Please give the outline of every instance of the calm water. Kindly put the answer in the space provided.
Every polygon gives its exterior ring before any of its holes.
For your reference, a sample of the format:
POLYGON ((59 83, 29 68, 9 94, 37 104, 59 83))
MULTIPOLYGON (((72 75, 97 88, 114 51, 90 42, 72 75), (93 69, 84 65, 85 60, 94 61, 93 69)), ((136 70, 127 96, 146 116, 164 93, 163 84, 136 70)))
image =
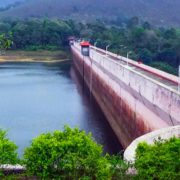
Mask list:
POLYGON ((108 152, 113 153, 120 151, 121 148, 114 134, 108 124, 105 118, 96 105, 90 101, 89 95, 84 92, 74 71, 70 64, 54 64, 49 65, 45 64, 21 63, 6 63, 4 64, 0 64, 0 127, 8 130, 8 137, 16 143, 19 147, 18 151, 21 157, 23 153, 23 149, 29 145, 32 139, 41 133, 56 130, 62 130, 64 125, 68 125, 72 127, 76 126, 83 129, 87 132, 91 131, 95 140, 104 145, 104 150, 108 152))

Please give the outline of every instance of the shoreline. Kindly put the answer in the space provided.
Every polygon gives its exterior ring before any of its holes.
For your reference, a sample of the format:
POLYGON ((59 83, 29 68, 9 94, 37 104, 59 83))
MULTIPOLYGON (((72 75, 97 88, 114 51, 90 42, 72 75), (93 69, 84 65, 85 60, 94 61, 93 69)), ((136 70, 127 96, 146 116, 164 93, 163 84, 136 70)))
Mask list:
POLYGON ((0 58, 0 63, 15 62, 19 63, 17 62, 35 63, 52 63, 65 62, 69 62, 72 60, 68 59, 54 60, 41 60, 27 59, 18 59, 12 60, 8 59, 10 60, 0 58))
POLYGON ((54 63, 63 62, 67 62, 72 61, 69 59, 71 59, 69 55, 66 53, 62 51, 49 51, 43 50, 35 51, 31 51, 13 50, 9 50, 11 51, 7 51, 6 55, 0 55, 0 63, 13 62, 18 62, 41 63, 54 63))

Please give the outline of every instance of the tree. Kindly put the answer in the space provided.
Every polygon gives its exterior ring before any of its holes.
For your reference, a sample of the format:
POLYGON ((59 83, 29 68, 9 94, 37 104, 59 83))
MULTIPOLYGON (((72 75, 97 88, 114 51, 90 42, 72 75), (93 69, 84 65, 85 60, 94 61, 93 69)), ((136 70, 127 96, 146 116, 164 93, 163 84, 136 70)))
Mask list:
POLYGON ((12 41, 6 38, 7 37, 3 34, 1 34, 0 37, 0 53, 1 55, 5 53, 4 51, 10 47, 12 43, 12 41))
POLYGON ((144 62, 142 63, 149 64, 151 63, 153 57, 151 53, 148 49, 139 49, 139 58, 137 58, 141 60, 144 62))
POLYGON ((143 26, 144 29, 150 30, 151 28, 151 24, 150 23, 146 21, 147 22, 144 22, 142 26, 143 26))
POLYGON ((170 180, 168 179, 175 180, 180 179, 180 157, 179 159, 180 151, 180 139, 175 137, 168 140, 161 140, 157 141, 152 145, 148 145, 148 144, 144 142, 139 144, 136 151, 136 157, 135 166, 137 170, 137 174, 136 179, 139 180, 139 179, 144 180, 155 180, 153 179, 162 180, 170 180))
POLYGON ((133 28, 138 26, 139 24, 139 18, 136 16, 133 17, 128 21, 127 26, 129 28, 133 28))
POLYGON ((33 140, 31 146, 26 149, 24 156, 27 168, 28 171, 33 174, 45 178, 51 178, 60 177, 64 178, 75 179, 81 177, 98 177, 109 176, 109 164, 107 160, 102 157, 102 147, 94 142, 90 134, 86 135, 84 131, 80 131, 78 128, 72 129, 68 127, 65 127, 64 131, 56 131, 52 133, 43 134, 33 140))
POLYGON ((8 37, 9 32, 12 32, 12 38, 7 39, 12 39, 13 43, 12 49, 19 49, 34 50, 43 49, 50 50, 65 49, 68 45, 68 40, 67 40, 69 36, 75 36, 82 39, 89 40, 93 43, 98 41, 97 46, 104 49, 107 44, 111 44, 109 50, 116 53, 120 53, 125 56, 126 56, 128 50, 135 52, 132 57, 137 59, 138 57, 144 60, 144 63, 150 64, 151 61, 161 61, 168 64, 176 69, 180 62, 180 29, 176 28, 158 28, 154 27, 147 22, 141 23, 138 17, 134 17, 128 20, 125 26, 110 26, 99 20, 95 22, 87 23, 78 23, 72 20, 48 19, 49 18, 41 19, 29 19, 25 21, 23 20, 9 20, 11 19, 2 20, 0 24, 0 34, 7 34, 4 36, 8 37), (121 49, 122 45, 128 48, 123 50, 121 49))
POLYGON ((0 162, 1 166, 3 164, 16 164, 18 162, 17 147, 16 145, 7 138, 7 132, 2 130, 1 128, 0 130, 0 162))
POLYGON ((160 61, 170 65, 176 67, 177 63, 176 65, 177 62, 176 61, 177 56, 173 49, 165 49, 163 50, 159 53, 156 54, 156 59, 158 59, 160 61))
POLYGON ((164 37, 167 39, 176 39, 177 37, 176 30, 173 28, 169 29, 167 29, 164 34, 164 37))
POLYGON ((163 71, 167 72, 171 74, 177 75, 178 73, 178 69, 173 68, 173 67, 168 64, 164 62, 158 61, 154 61, 150 64, 151 66, 163 71))
POLYGON ((25 151, 24 158, 27 169, 30 174, 36 175, 42 178, 47 179, 100 179, 104 180, 109 179, 113 177, 120 179, 117 177, 124 177, 127 175, 125 173, 128 167, 120 158, 119 156, 113 156, 107 155, 103 156, 102 151, 102 146, 97 144, 92 138, 91 134, 87 134, 83 131, 81 131, 77 128, 72 129, 66 126, 63 131, 56 131, 52 133, 42 134, 33 140, 30 146, 25 151))

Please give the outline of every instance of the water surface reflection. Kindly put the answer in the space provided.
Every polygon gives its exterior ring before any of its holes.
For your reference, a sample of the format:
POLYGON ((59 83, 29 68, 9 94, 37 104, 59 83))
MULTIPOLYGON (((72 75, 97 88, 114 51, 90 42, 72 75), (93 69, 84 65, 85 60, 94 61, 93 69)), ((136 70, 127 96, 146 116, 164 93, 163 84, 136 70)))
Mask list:
POLYGON ((72 127, 78 126, 80 128, 92 133, 96 141, 104 145, 104 150, 111 153, 118 152, 121 148, 114 134, 105 119, 105 118, 96 105, 90 101, 89 96, 85 93, 83 93, 82 88, 76 75, 70 64, 55 64, 27 63, 5 63, 0 65, 0 127, 4 129, 8 129, 8 135, 19 147, 19 154, 22 155, 23 149, 30 144, 31 139, 35 137, 41 133, 61 129, 67 124, 72 127))

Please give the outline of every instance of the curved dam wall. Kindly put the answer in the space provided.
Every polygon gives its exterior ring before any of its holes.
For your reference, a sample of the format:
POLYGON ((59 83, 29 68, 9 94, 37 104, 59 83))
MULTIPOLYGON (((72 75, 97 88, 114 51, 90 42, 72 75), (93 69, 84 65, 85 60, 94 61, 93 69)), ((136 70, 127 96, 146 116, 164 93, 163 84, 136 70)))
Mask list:
POLYGON ((130 68, 119 63, 108 56, 102 54, 91 48, 90 57, 82 56, 79 44, 75 43, 71 48, 75 67, 78 71, 92 94, 107 118, 109 123, 123 146, 125 148, 136 138, 149 132, 159 129, 180 124, 180 100, 178 92, 166 86, 162 83, 160 83, 130 68))

